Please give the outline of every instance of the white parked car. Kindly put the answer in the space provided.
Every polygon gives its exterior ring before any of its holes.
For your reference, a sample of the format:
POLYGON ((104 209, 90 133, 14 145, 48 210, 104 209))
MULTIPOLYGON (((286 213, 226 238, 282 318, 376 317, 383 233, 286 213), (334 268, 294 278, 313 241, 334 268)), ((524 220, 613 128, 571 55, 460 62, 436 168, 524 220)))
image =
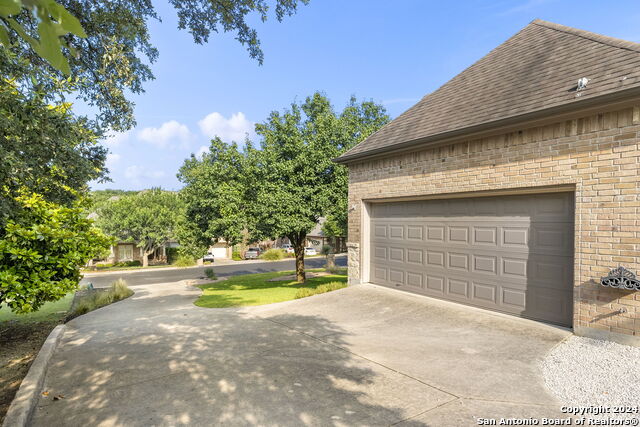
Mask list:
POLYGON ((317 255, 317 252, 315 248, 311 247, 306 247, 304 250, 304 254, 307 255, 317 255))
POLYGON ((291 244, 283 244, 281 248, 287 253, 294 253, 294 249, 291 244))

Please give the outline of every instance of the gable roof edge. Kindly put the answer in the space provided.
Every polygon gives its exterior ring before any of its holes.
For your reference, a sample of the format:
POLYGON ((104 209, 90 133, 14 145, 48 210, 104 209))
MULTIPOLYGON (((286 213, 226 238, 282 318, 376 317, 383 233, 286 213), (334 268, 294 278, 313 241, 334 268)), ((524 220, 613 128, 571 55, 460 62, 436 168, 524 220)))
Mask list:
POLYGON ((640 87, 633 87, 625 90, 614 92, 568 104, 563 104, 527 113, 467 127, 422 138, 379 148, 351 155, 342 155, 334 159, 334 162, 345 165, 392 152, 412 151, 416 149, 425 149, 451 138, 455 138, 468 134, 481 132, 502 127, 515 125, 521 122, 545 118, 552 115, 587 109, 631 100, 640 97, 640 87))

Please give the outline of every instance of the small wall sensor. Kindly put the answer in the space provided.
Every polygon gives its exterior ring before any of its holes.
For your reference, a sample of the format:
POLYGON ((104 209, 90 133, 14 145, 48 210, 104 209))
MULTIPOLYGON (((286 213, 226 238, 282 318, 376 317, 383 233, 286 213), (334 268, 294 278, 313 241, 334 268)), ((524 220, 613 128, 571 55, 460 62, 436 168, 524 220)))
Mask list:
POLYGON ((583 77, 579 79, 577 85, 577 89, 578 91, 582 90, 586 88, 589 81, 589 79, 585 77, 583 77))

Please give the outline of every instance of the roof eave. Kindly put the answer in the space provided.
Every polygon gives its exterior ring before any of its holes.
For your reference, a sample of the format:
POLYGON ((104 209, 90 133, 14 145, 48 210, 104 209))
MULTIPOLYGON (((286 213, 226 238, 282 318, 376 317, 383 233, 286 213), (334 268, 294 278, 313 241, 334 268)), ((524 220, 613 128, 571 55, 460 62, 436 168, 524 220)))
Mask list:
POLYGON ((340 164, 347 164, 394 152, 414 151, 416 149, 423 149, 465 135, 472 135, 496 129, 514 126, 519 123, 541 119, 556 114, 565 114, 569 112, 577 112, 596 107, 622 102, 640 96, 640 86, 627 89, 591 98, 587 98, 579 101, 534 111, 472 126, 462 128, 396 144, 349 155, 346 153, 332 160, 340 164))

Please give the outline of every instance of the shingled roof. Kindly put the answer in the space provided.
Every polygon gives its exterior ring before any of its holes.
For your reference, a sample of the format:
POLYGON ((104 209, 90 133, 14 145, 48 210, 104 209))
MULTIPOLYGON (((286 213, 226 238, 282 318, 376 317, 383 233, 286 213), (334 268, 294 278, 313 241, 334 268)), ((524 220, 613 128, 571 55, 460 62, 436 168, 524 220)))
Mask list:
POLYGON ((502 124, 506 119, 525 118, 535 112, 551 112, 557 107, 582 104, 607 95, 640 87, 640 44, 609 37, 540 20, 536 20, 435 91, 425 96, 415 105, 365 140, 338 158, 337 162, 346 162, 441 139, 483 127, 502 124), (577 81, 583 77, 590 79, 585 89, 577 91, 577 81))

